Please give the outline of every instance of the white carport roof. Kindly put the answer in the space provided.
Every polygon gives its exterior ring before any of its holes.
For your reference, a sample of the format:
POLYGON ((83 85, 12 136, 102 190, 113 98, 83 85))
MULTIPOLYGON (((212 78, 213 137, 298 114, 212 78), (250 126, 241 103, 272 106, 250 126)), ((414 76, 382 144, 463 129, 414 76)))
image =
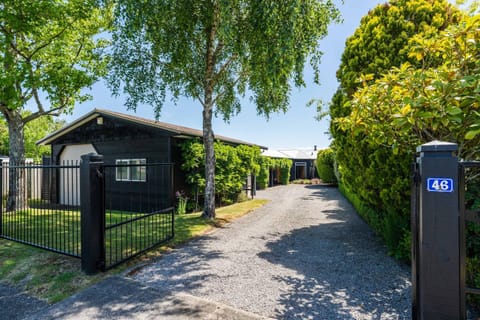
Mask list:
POLYGON ((274 158, 278 158, 299 159, 316 159, 318 151, 313 148, 292 148, 288 149, 269 149, 263 152, 262 155, 274 158))

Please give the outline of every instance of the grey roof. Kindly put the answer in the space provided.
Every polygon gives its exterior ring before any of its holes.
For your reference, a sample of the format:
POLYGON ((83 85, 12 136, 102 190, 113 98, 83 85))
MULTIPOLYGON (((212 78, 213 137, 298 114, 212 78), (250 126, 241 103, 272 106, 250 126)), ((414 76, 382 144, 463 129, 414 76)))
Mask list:
MULTIPOLYGON (((62 136, 88 122, 100 116, 111 117, 124 120, 130 122, 147 126, 153 128, 164 130, 172 133, 176 137, 198 137, 202 138, 203 134, 202 130, 199 130, 167 123, 148 119, 140 117, 102 109, 95 109, 58 130, 37 141, 37 145, 47 145, 62 136)), ((228 143, 238 145, 242 144, 252 146, 257 146, 263 149, 268 149, 267 147, 219 135, 215 135, 215 139, 228 143)))

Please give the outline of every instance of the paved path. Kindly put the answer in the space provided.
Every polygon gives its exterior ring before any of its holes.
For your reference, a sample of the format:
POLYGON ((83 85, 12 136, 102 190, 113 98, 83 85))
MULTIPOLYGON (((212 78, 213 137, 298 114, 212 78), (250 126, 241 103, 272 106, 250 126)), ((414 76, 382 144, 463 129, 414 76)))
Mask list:
POLYGON ((410 287, 408 266, 400 264, 388 257, 385 249, 363 221, 357 215, 350 205, 339 193, 337 189, 331 187, 291 185, 286 187, 277 187, 258 193, 257 198, 268 198, 273 200, 262 208, 209 235, 202 237, 175 251, 164 256, 154 263, 140 270, 133 278, 148 286, 177 293, 184 293, 224 304, 266 317, 287 319, 410 319, 410 287))

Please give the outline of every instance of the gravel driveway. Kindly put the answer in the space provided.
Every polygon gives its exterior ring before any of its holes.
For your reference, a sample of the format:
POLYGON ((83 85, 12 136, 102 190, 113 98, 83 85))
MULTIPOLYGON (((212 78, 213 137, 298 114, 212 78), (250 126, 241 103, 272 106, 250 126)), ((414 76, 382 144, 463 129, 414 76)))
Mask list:
POLYGON ((160 289, 186 293, 210 300, 219 302, 267 317, 285 319, 410 319, 410 276, 408 266, 398 263, 388 256, 386 250, 364 222, 357 215, 350 205, 334 187, 291 185, 272 188, 258 193, 257 198, 266 198, 272 200, 267 205, 210 234, 197 239, 165 256, 142 269, 134 276, 135 280, 160 289))

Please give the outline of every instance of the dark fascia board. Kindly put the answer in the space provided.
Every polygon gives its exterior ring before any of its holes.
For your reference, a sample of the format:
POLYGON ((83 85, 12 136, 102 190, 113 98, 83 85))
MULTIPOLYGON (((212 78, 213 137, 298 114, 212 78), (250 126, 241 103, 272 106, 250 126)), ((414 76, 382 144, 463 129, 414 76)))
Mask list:
MULTIPOLYGON (((37 145, 48 145, 62 136, 74 130, 88 122, 100 116, 109 117, 123 120, 137 124, 143 125, 151 128, 164 130, 170 132, 175 137, 190 138, 194 137, 202 138, 204 133, 200 130, 190 128, 167 123, 158 121, 151 120, 139 117, 102 109, 95 109, 81 117, 62 128, 43 138, 36 142, 37 145)), ((267 150, 267 147, 219 135, 215 135, 215 139, 227 143, 238 145, 258 146, 261 149, 267 150)))

